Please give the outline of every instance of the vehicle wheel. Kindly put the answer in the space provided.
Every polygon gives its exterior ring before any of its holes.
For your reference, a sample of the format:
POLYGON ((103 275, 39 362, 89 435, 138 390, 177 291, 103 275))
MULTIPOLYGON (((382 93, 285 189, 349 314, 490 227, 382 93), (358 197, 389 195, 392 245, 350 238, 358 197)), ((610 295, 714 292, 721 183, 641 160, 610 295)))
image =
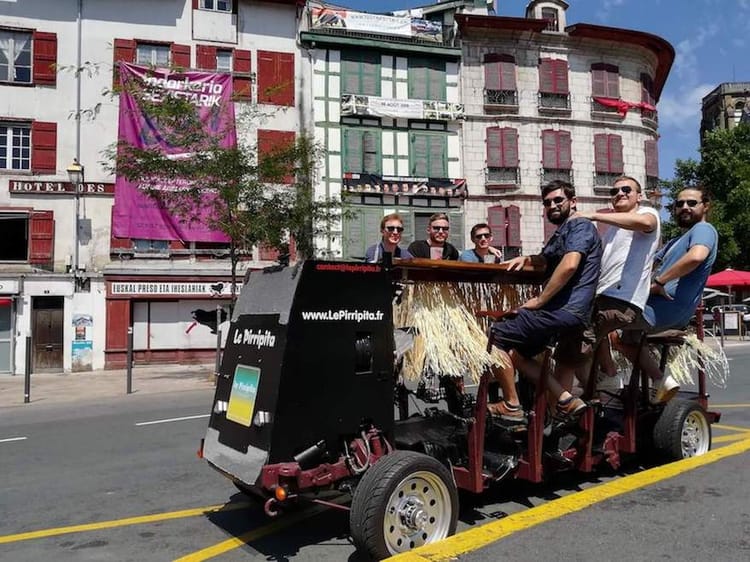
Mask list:
POLYGON ((350 517, 350 531, 356 547, 379 560, 451 536, 456 530, 458 511, 458 493, 451 474, 439 461, 426 455, 410 451, 396 451, 381 458, 364 474, 353 495, 350 517))
POLYGON ((678 460, 705 454, 711 447, 711 428, 704 411, 696 402, 677 399, 672 399, 665 407, 655 425, 653 431, 654 445, 657 452, 671 460, 678 460))

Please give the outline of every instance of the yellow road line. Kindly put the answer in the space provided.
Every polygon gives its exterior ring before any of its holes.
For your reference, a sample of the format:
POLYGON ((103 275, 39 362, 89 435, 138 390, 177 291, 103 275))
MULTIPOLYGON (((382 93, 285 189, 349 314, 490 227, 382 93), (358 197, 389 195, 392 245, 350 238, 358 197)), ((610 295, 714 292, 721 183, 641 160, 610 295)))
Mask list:
POLYGON ((0 536, 0 544, 4 544, 34 539, 43 538, 67 534, 128 526, 204 515, 219 511, 231 511, 249 507, 247 503, 230 504, 229 506, 219 505, 148 515, 84 524, 40 530, 36 531, 0 536))
POLYGON ((750 403, 742 404, 717 404, 711 403, 709 406, 709 410, 717 409, 730 408, 750 408, 750 403))
POLYGON ((584 509, 596 503, 628 493, 723 459, 750 451, 750 437, 736 443, 712 450, 701 456, 690 458, 623 477, 509 516, 496 522, 485 524, 453 536, 437 543, 426 545, 388 559, 403 562, 434 562, 448 560, 495 542, 512 534, 584 509))
POLYGON ((731 431, 742 432, 746 433, 750 432, 750 427, 742 427, 730 425, 720 424, 712 424, 712 428, 731 431))
POLYGON ((712 437, 712 442, 713 444, 730 442, 737 441, 748 438, 748 432, 741 432, 743 433, 738 433, 726 435, 712 437))

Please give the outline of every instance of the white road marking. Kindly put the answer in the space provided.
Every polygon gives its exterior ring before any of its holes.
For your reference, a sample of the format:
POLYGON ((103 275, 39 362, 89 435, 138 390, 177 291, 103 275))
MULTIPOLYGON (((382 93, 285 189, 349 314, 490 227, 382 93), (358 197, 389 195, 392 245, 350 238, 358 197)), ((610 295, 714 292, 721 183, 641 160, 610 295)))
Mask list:
POLYGON ((0 443, 11 442, 27 440, 27 437, 12 437, 14 438, 10 438, 0 439, 0 443))
POLYGON ((135 423, 135 426, 145 426, 157 424, 174 422, 190 420, 210 417, 210 414, 203 414, 199 415, 181 417, 165 419, 135 423))

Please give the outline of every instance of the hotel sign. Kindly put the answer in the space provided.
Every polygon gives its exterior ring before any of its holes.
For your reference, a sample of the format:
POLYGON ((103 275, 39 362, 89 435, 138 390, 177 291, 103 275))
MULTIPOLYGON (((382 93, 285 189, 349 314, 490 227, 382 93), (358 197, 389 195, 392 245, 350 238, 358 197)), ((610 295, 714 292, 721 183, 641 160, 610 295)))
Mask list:
MULTIPOLYGON (((61 195, 75 193, 75 188, 74 184, 70 182, 50 181, 41 181, 9 180, 9 194, 24 194, 61 195)), ((84 182, 79 187, 79 192, 82 196, 101 195, 114 195, 114 183, 108 183, 84 182)))

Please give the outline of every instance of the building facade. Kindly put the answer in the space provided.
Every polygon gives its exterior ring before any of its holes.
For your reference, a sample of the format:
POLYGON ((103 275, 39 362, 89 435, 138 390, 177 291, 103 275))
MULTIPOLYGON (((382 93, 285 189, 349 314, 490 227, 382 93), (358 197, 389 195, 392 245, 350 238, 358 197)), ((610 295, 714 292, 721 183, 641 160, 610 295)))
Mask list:
POLYGON ((700 135, 702 141, 707 132, 717 129, 730 129, 741 122, 745 123, 750 122, 750 82, 729 82, 720 84, 703 98, 701 106, 702 116, 700 135))
MULTIPOLYGON (((229 302, 230 286, 228 245, 185 241, 112 238, 113 179, 102 152, 117 141, 119 98, 110 94, 116 81, 115 68, 120 61, 159 67, 169 66, 232 73, 240 142, 258 145, 259 152, 295 138, 301 128, 300 53, 297 44, 297 0, 130 0, 57 0, 45 2, 0 2, 0 220, 0 234, 10 241, 0 258, 0 373, 23 373, 27 367, 26 341, 30 342, 31 371, 91 369, 124 366, 129 332, 132 328, 136 361, 183 361, 212 356, 217 337, 204 321, 229 302), (84 167, 84 181, 75 188, 65 171, 76 158, 84 167), (246 126, 240 117, 255 102, 265 117, 246 126)), ((258 249, 244 261, 243 268, 272 264, 276 254, 258 249)))
POLYGON ((540 198, 540 186, 555 178, 573 182, 582 208, 592 209, 607 208, 612 180, 623 173, 634 177, 647 189, 655 189, 658 178, 658 121, 655 107, 674 58, 674 48, 661 38, 641 32, 583 24, 566 24, 567 3, 561 0, 534 0, 528 4, 525 18, 496 17, 461 14, 455 16, 462 47, 461 98, 466 111, 462 142, 464 171, 470 189, 465 206, 465 224, 487 222, 493 227, 494 243, 505 248, 506 256, 537 252, 556 227, 544 219, 540 198))

